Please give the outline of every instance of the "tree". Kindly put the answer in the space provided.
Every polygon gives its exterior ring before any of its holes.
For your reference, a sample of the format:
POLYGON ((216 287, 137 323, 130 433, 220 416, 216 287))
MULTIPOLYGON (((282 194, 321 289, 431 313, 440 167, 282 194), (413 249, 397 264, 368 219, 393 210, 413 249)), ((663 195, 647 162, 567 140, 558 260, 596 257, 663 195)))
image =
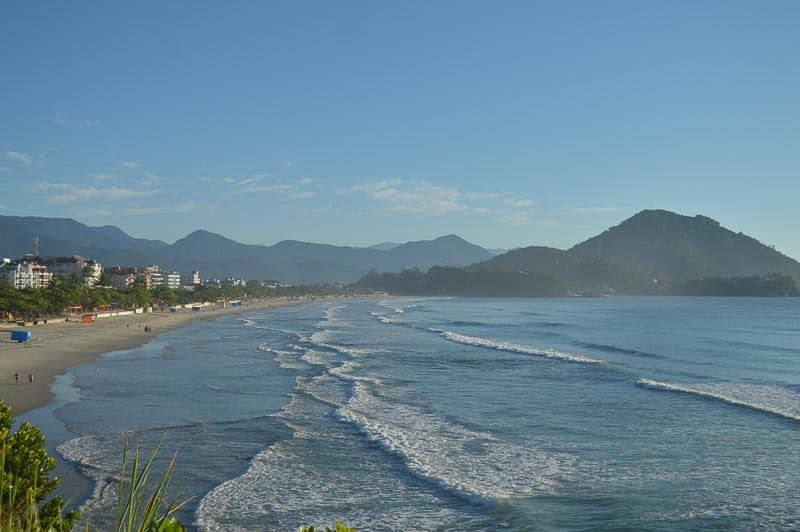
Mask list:
POLYGON ((57 477, 50 479, 49 474, 55 466, 55 460, 48 455, 44 445, 45 439, 38 427, 24 421, 13 434, 11 430, 13 420, 10 407, 0 400, 0 476, 0 522, 11 524, 10 528, 14 530, 43 530, 70 531, 80 515, 73 509, 63 516, 64 502, 58 495, 42 505, 45 498, 61 480, 57 477))

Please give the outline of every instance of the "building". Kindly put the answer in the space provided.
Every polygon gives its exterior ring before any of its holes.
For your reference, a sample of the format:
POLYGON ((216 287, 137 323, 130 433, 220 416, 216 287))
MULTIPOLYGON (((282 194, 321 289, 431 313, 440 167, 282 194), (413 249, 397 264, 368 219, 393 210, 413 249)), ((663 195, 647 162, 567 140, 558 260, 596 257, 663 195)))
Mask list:
POLYGON ((200 276, 199 271, 195 270, 190 273, 182 275, 181 278, 181 285, 185 287, 193 287, 197 285, 201 284, 201 280, 200 276))
POLYGON ((160 270, 158 265, 147 266, 144 270, 144 273, 149 277, 149 283, 147 284, 147 288, 151 288, 153 286, 164 285, 164 278, 162 273, 160 270))
POLYGON ((69 275, 78 273, 81 276, 85 284, 90 287, 95 285, 99 282, 102 271, 102 265, 98 262, 94 260, 88 260, 78 255, 74 255, 69 257, 56 257, 41 259, 40 263, 46 266, 51 273, 55 276, 69 275))
POLYGON ((4 259, 0 265, 0 281, 6 281, 16 288, 46 288, 52 280, 53 274, 47 270, 46 266, 32 260, 27 260, 23 259, 15 261, 8 259, 4 259))
POLYGON ((181 285, 181 275, 177 272, 164 272, 162 276, 163 280, 163 284, 169 288, 174 289, 179 289, 181 285))
POLYGON ((136 267, 124 268, 120 266, 115 266, 105 270, 105 277, 110 285, 117 288, 124 288, 133 286, 137 279, 144 279, 144 285, 149 288, 150 279, 148 273, 139 271, 136 267))

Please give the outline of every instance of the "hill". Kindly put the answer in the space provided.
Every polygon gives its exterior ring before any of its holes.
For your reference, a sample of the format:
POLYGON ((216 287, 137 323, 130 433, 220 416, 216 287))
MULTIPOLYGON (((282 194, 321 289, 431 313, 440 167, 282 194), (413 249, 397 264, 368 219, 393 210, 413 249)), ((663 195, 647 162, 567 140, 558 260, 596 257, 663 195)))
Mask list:
POLYGON ((582 257, 600 257, 622 262, 645 271, 654 272, 677 279, 691 279, 705 277, 725 277, 759 275, 775 272, 791 275, 800 281, 800 263, 742 233, 736 233, 721 226, 719 222, 704 216, 685 216, 662 210, 645 210, 598 235, 576 245, 569 250, 570 255, 582 257))
POLYGON ((0 216, 0 256, 17 257, 31 251, 33 238, 39 236, 40 251, 43 256, 80 255, 98 260, 105 265, 137 265, 158 264, 163 268, 181 271, 200 270, 203 276, 214 277, 240 276, 250 279, 277 279, 290 282, 321 284, 337 282, 351 283, 371 270, 399 271, 405 268, 429 268, 435 265, 463 266, 492 257, 491 253, 454 235, 449 235, 429 241, 408 242, 389 249, 360 248, 286 240, 271 246, 243 244, 206 230, 197 230, 171 245, 161 241, 135 238, 114 226, 91 227, 70 219, 30 217, 0 216))
MULTIPOLYGON (((463 270, 473 277, 454 271, 439 272, 435 275, 417 279, 412 276, 372 276, 361 281, 370 281, 377 289, 388 289, 393 286, 396 293, 419 293, 422 286, 427 293, 456 295, 470 292, 469 288, 458 283, 473 283, 480 279, 481 293, 500 295, 508 292, 508 274, 516 274, 520 281, 538 275, 542 279, 556 279, 567 293, 588 294, 620 293, 625 294, 763 295, 797 295, 796 283, 800 281, 800 263, 744 234, 731 232, 716 221, 704 216, 685 216, 662 210, 645 210, 596 236, 565 250, 539 246, 520 248, 472 265, 463 270), (404 287, 403 280, 411 283, 404 287)), ((546 293, 540 287, 527 292, 546 293)))

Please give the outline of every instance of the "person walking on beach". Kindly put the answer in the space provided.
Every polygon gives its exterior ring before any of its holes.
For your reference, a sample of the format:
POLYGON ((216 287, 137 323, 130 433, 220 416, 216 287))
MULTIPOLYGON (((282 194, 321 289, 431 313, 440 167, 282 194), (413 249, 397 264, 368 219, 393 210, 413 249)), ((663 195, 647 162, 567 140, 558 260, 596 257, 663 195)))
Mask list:
POLYGON ((33 373, 29 373, 29 382, 31 385, 34 381, 34 377, 33 373))
POLYGON ((16 372, 15 374, 15 378, 17 385, 19 382, 19 376, 20 378, 19 372, 16 372))

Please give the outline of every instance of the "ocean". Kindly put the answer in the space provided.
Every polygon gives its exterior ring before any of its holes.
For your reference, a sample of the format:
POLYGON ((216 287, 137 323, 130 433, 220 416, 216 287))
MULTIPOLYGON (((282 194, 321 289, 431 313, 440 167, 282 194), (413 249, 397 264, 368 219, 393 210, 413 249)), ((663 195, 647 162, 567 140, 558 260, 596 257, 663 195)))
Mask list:
POLYGON ((74 368, 56 381, 54 403, 33 417, 44 419, 50 446, 93 484, 82 510, 92 529, 107 530, 112 519, 118 470, 124 438, 147 451, 164 438, 156 469, 177 453, 171 491, 193 499, 178 517, 197 530, 296 530, 300 524, 331 525, 337 518, 361 530, 598 530, 797 529, 800 522, 800 299, 614 297, 545 299, 347 298, 201 321, 157 337, 141 348, 113 353, 74 368))

